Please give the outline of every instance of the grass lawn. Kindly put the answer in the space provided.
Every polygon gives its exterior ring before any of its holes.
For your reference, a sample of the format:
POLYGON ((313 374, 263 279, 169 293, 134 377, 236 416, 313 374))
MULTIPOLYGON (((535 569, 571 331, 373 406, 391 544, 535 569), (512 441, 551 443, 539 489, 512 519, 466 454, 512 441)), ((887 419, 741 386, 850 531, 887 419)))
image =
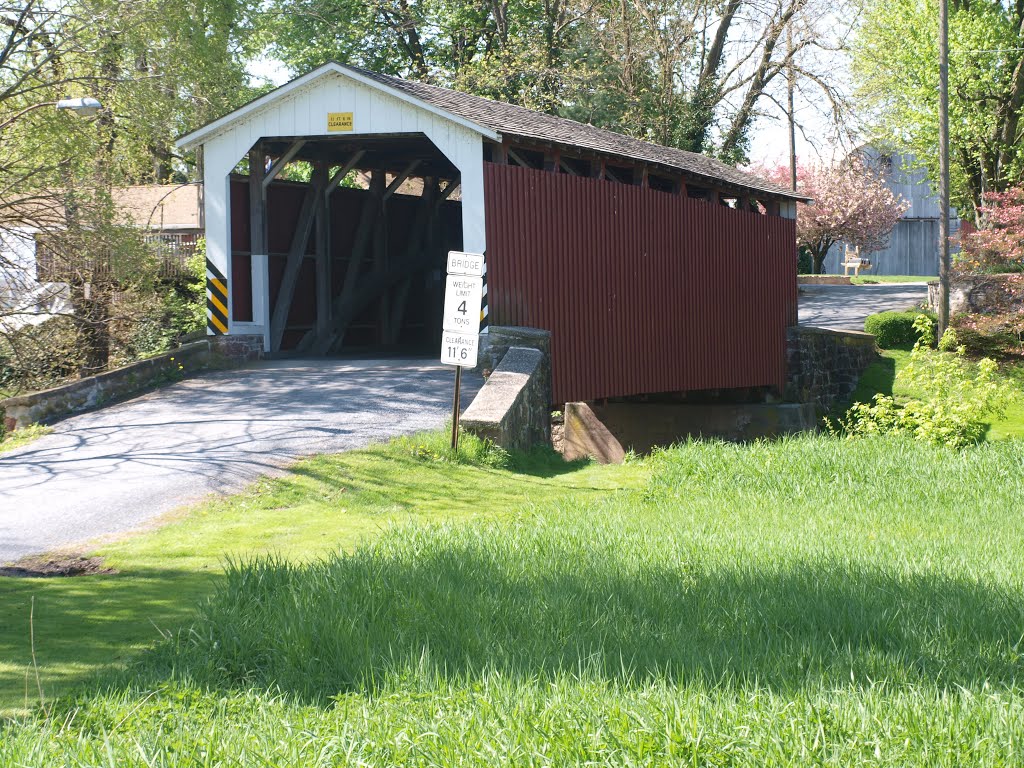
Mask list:
POLYGON ((859 276, 851 276, 851 283, 855 285, 885 284, 908 283, 922 283, 937 280, 937 276, 915 276, 893 275, 876 275, 867 274, 859 276))
POLYGON ((226 560, 270 552, 297 562, 356 547, 359 542, 373 539, 394 524, 409 521, 455 520, 501 515, 530 504, 550 503, 571 495, 604 495, 612 488, 639 483, 644 470, 543 462, 517 473, 446 463, 440 465, 411 456, 410 447, 425 455, 443 450, 444 436, 433 436, 420 447, 407 442, 391 447, 314 458, 300 463, 287 478, 261 481, 245 494, 209 502, 166 526, 99 547, 107 565, 117 570, 118 574, 67 579, 30 579, 0 578, 0 715, 13 713, 38 700, 36 678, 32 671, 29 618, 33 608, 38 668, 44 692, 48 698, 86 680, 106 667, 120 665, 166 633, 190 622, 200 600, 209 593, 226 560))
MULTIPOLYGON (((922 283, 937 280, 936 276, 916 276, 894 275, 874 275, 867 274, 859 276, 849 275, 852 284, 856 285, 873 284, 908 283, 922 283)), ((807 275, 803 274, 798 277, 842 277, 845 275, 807 275)))
POLYGON ((621 467, 555 464, 538 459, 516 471, 434 461, 441 437, 304 462, 290 478, 274 480, 159 529, 102 549, 121 574, 64 581, 2 583, 0 658, 12 659, 2 683, 8 706, 24 699, 29 600, 36 597, 36 648, 46 691, 103 663, 103 652, 80 643, 99 629, 110 638, 105 660, 151 645, 123 668, 92 675, 77 692, 0 726, 0 765, 48 766, 337 765, 1020 765, 1024 758, 1024 440, 1004 440, 959 451, 897 439, 846 440, 825 435, 746 445, 691 443, 621 467))

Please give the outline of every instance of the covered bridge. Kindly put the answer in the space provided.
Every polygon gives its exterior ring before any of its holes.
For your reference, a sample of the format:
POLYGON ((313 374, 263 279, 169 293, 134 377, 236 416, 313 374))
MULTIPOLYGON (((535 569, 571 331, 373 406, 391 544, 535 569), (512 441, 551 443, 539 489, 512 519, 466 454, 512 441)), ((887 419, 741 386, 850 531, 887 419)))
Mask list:
POLYGON ((450 90, 330 62, 180 139, 182 149, 202 149, 208 273, 208 332, 260 337, 267 353, 327 354, 372 347, 438 353, 445 256, 449 249, 487 253, 490 323, 550 330, 554 402, 700 390, 783 386, 786 328, 796 321, 795 194, 708 157, 644 142, 592 126, 450 90))

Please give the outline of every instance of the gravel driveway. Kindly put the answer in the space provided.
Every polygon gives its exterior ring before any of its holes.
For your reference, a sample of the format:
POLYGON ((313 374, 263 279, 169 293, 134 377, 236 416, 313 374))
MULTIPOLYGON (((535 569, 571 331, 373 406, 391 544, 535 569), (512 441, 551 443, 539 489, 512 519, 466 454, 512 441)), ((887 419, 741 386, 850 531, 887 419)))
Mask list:
MULTIPOLYGON (((108 408, 66 419, 55 425, 53 433, 19 449, 0 455, 0 564, 103 535, 131 530, 149 519, 213 493, 231 493, 261 475, 278 471, 299 456, 356 448, 397 435, 441 426, 450 413, 454 369, 427 360, 328 360, 270 360, 246 369, 202 375, 108 408)), ((468 374, 463 379, 463 406, 468 405, 482 381, 468 374)))
POLYGON ((877 312, 889 310, 905 310, 927 301, 927 283, 904 283, 898 284, 859 285, 854 286, 806 285, 800 286, 799 305, 799 324, 824 327, 846 330, 863 331, 866 317, 877 312))

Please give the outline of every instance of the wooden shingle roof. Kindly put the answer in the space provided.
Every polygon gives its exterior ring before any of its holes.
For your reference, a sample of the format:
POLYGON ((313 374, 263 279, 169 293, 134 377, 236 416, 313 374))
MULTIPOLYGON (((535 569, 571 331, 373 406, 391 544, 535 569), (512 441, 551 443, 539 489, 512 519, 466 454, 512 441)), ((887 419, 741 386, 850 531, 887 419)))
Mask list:
POLYGON ((804 196, 708 156, 651 143, 587 124, 466 93, 386 75, 349 65, 341 66, 433 106, 489 128, 501 134, 564 145, 632 160, 657 164, 713 181, 720 181, 776 196, 805 201, 804 196))
POLYGON ((180 138, 177 145, 183 149, 192 149, 231 124, 326 75, 341 74, 408 102, 417 103, 424 108, 471 129, 492 140, 500 140, 504 136, 549 143, 633 161, 653 164, 691 176, 712 186, 735 187, 762 197, 807 200, 805 196, 705 155, 659 145, 579 122, 462 92, 378 73, 351 65, 329 62, 180 138))

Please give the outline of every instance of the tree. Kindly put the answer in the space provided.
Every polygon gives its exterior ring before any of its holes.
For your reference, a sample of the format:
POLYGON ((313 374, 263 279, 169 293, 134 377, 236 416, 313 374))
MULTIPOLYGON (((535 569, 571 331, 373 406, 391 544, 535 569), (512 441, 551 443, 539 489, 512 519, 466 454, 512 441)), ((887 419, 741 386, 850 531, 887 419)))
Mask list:
POLYGON ((461 89, 551 112, 571 94, 587 86, 589 72, 576 57, 579 43, 577 34, 594 4, 585 0, 492 0, 472 2, 465 0, 371 0, 300 0, 286 3, 277 0, 261 18, 261 39, 296 75, 333 59, 386 73, 461 89))
MULTIPOLYGON (((974 216, 978 225, 985 193, 1004 191, 1020 180, 1024 161, 1021 114, 1024 97, 1024 3, 998 0, 954 1, 949 13, 950 45, 950 157, 951 199, 963 218, 974 216)), ((870 133, 902 150, 912 153, 927 169, 936 187, 938 178, 938 99, 937 0, 867 0, 863 21, 853 43, 853 60, 859 100, 865 105, 870 133)))
MULTIPOLYGON (((887 188, 881 177, 860 159, 854 156, 834 167, 798 166, 797 173, 798 191, 813 199, 809 204, 797 204, 797 245, 806 248, 811 253, 813 273, 821 273, 829 249, 840 241, 859 248, 866 254, 884 248, 891 232, 909 205, 887 188)), ((779 184, 788 184, 790 171, 787 164, 770 168, 759 168, 754 171, 779 184)))
POLYGON ((838 120, 845 111, 843 95, 812 53, 817 50, 842 46, 842 38, 823 28, 821 18, 841 16, 840 8, 814 0, 725 0, 713 4, 689 0, 605 0, 597 5, 608 22, 594 24, 595 40, 592 47, 600 53, 598 91, 607 107, 607 113, 593 112, 599 122, 651 141, 692 151, 715 154, 731 163, 746 159, 751 126, 773 100, 791 66, 801 79, 819 89, 838 120))
POLYGON ((123 218, 112 203, 111 190, 117 186, 181 178, 191 172, 188 161, 176 155, 173 142, 178 135, 247 99, 244 53, 247 27, 255 5, 249 0, 191 0, 170 6, 154 0, 0 0, 0 238, 11 247, 0 250, 0 270, 5 298, 0 310, 0 339, 5 359, 39 360, 30 353, 59 348, 48 335, 58 326, 64 335, 69 324, 76 335, 77 370, 88 374, 106 368, 111 352, 111 329, 119 322, 118 309, 157 289, 156 263, 144 246, 142 234, 123 218), (96 96, 105 106, 96 118, 85 121, 54 110, 53 103, 64 96, 96 96), (32 245, 37 241, 46 264, 42 282, 37 281, 32 245), (63 316, 67 322, 39 322, 63 316))
POLYGON ((456 88, 591 123, 662 144, 737 160, 746 156, 749 130, 790 65, 823 92, 838 115, 843 109, 843 96, 809 54, 813 49, 840 44, 822 31, 819 20, 836 9, 824 0, 602 0, 421 0, 300 0, 273 3, 262 27, 265 43, 297 74, 331 59, 456 88), (785 45, 787 31, 793 33, 794 45, 785 45))
POLYGON ((957 259, 957 265, 962 271, 988 273, 1011 272, 1024 272, 1024 188, 1017 186, 1001 193, 988 193, 983 197, 984 206, 979 210, 986 227, 973 231, 962 231, 960 237, 962 250, 957 259))

